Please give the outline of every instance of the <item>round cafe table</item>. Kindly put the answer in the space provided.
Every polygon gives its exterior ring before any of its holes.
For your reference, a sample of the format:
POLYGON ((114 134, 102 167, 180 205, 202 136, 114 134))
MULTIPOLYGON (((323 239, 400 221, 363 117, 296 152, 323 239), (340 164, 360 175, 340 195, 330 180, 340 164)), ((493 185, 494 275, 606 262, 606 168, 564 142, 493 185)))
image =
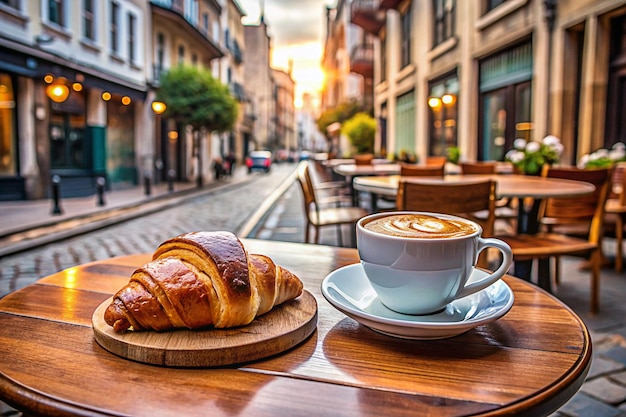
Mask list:
MULTIPOLYGON (((427 183, 449 183, 470 182, 482 179, 493 179, 497 182, 496 190, 498 198, 514 198, 519 200, 518 209, 517 233, 535 234, 539 231, 538 211, 541 200, 549 197, 572 198, 593 193, 596 186, 586 182, 537 176, 486 174, 484 175, 447 175, 443 178, 425 177, 403 177, 407 181, 427 183), (529 205, 524 204, 524 200, 528 198, 533 200, 529 205)), ((372 213, 377 210, 376 205, 377 195, 384 195, 390 197, 396 197, 399 185, 400 175, 390 175, 386 176, 362 176, 354 178, 353 184, 354 190, 368 192, 372 195, 372 213)), ((532 262, 528 261, 521 262, 517 261, 515 265, 515 275, 529 281, 532 262)))
POLYGON ((292 348, 269 357, 227 366, 182 368, 141 363, 118 356, 102 348, 93 337, 92 316, 98 307, 127 282, 133 270, 151 259, 149 254, 130 255, 80 265, 44 278, 0 299, 0 399, 29 415, 150 416, 310 416, 314 415, 351 416, 546 416, 563 406, 580 388, 591 365, 591 338, 582 320, 562 302, 528 282, 508 276, 503 279, 514 295, 513 306, 504 316, 443 340, 406 340, 378 333, 338 311, 322 296, 321 283, 328 274, 344 266, 358 263, 357 250, 318 245, 245 239, 243 243, 250 253, 263 253, 298 276, 317 303, 317 321, 313 333, 292 348))

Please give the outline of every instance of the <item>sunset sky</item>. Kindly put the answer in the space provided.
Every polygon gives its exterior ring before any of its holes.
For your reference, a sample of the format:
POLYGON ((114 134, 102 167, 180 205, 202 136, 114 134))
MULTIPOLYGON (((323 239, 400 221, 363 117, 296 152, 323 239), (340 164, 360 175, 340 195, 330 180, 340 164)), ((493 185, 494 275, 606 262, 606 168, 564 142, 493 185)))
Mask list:
POLYGON ((264 11, 265 19, 272 42, 272 60, 271 64, 273 68, 288 70, 289 60, 293 61, 293 77, 296 83, 296 106, 300 107, 302 94, 308 92, 315 95, 321 88, 323 81, 323 74, 320 66, 323 49, 323 42, 325 34, 325 25, 326 5, 335 6, 337 0, 237 0, 248 16, 244 17, 244 24, 255 24, 259 23, 261 5, 264 1, 264 11))

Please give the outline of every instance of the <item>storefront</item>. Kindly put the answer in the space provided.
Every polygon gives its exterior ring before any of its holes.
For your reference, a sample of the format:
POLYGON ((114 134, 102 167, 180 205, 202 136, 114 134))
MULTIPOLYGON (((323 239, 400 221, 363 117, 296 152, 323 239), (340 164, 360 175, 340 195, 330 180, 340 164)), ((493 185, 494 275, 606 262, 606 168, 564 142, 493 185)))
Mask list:
POLYGON ((446 156, 448 147, 454 147, 458 145, 457 132, 458 105, 459 85, 458 78, 455 70, 454 72, 429 82, 429 96, 428 100, 429 114, 429 155, 436 156, 446 156))
POLYGON ((532 48, 530 41, 482 60, 479 64, 480 68, 479 89, 480 93, 479 104, 479 133, 478 160, 503 160, 507 151, 512 148, 514 140, 519 137, 528 140, 533 139, 533 122, 531 117, 533 61, 532 48))

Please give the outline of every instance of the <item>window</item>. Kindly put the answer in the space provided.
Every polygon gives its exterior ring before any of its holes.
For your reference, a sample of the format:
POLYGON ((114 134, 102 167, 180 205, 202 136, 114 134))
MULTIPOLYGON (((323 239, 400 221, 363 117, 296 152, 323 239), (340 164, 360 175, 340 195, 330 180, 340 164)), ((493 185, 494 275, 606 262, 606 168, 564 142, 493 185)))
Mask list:
POLYGON ((128 32, 127 37, 128 35, 128 58, 130 63, 135 62, 136 58, 136 51, 135 53, 136 47, 136 17, 132 13, 128 13, 128 26, 127 28, 128 32))
POLYGON ((202 32, 206 35, 204 36, 208 36, 209 24, 209 18, 208 13, 204 12, 202 16, 202 32))
POLYGON ((63 0, 48 0, 48 18, 49 22, 54 23, 62 27, 65 27, 64 4, 63 0))
POLYGON ((498 6, 506 2, 508 0, 486 0, 486 3, 485 12, 488 12, 492 10, 498 6))
POLYGON ((405 14, 404 13, 401 18, 402 24, 401 54, 401 68, 405 67, 411 63, 411 8, 409 7, 405 14))
POLYGON ((381 74, 380 78, 381 82, 386 80, 387 78, 387 47, 386 36, 382 36, 381 38, 380 47, 381 45, 380 68, 381 74))
POLYGON ((0 175, 13 175, 17 174, 16 159, 16 132, 15 128, 16 106, 15 97, 12 78, 6 73, 0 73, 0 175))
MULTIPOLYGON (((165 45, 164 36, 162 33, 158 33, 157 35, 156 50, 156 66, 160 76, 160 73, 163 68, 164 61, 165 45)), ((157 75, 156 79, 160 78, 157 75)))
POLYGON ((454 35, 455 7, 455 0, 434 0, 434 34, 433 38, 435 46, 450 38, 454 35))
POLYGON ((111 11, 110 20, 110 32, 111 52, 114 54, 119 54, 119 19, 119 5, 115 2, 111 2, 110 13, 111 11))
POLYGON ((511 149, 516 138, 532 139, 534 130, 531 110, 532 96, 531 82, 533 74, 533 64, 532 45, 529 41, 489 57, 481 61, 479 65, 480 70, 479 87, 480 92, 479 105, 479 137, 478 158, 484 160, 503 160, 505 153, 511 149))
POLYGON ((184 63, 185 55, 185 49, 182 45, 178 47, 178 64, 182 64, 184 63))
POLYGON ((20 9, 20 4, 19 6, 20 0, 0 0, 0 4, 18 10, 20 9))
POLYGON ((82 20, 83 22, 83 37, 88 40, 95 41, 95 31, 94 8, 94 0, 83 0, 82 20))
POLYGON ((457 127, 458 103, 459 84, 456 72, 440 78, 429 83, 429 96, 428 100, 429 112, 429 155, 440 156, 446 156, 448 147, 457 146, 457 127))

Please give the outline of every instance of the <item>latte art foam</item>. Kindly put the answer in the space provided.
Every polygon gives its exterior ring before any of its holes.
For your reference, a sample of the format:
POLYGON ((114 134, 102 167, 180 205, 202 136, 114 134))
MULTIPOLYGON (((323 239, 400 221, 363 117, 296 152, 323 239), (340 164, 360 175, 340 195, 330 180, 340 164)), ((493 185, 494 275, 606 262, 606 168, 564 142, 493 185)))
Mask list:
POLYGON ((450 238, 466 236, 478 231, 473 223, 455 219, 446 219, 433 216, 418 214, 398 214, 375 219, 365 224, 364 228, 374 232, 397 237, 418 238, 450 238))

